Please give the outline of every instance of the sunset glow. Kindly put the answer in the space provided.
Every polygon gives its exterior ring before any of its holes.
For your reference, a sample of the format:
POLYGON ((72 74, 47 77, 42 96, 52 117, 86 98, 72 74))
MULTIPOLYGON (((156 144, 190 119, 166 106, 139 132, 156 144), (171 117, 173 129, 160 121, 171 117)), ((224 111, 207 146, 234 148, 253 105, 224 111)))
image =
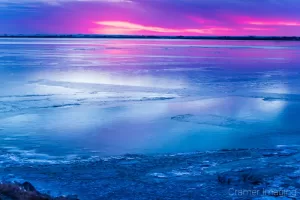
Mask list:
POLYGON ((7 0, 2 0, 0 3, 0 34, 125 34, 148 35, 251 35, 300 36, 300 4, 298 1, 286 0, 282 0, 280 4, 273 1, 260 1, 256 0, 252 1, 232 0, 228 1, 218 0, 205 1, 179 0, 153 0, 149 1, 135 0, 59 0, 52 1, 38 0, 26 0, 18 3, 7 0))

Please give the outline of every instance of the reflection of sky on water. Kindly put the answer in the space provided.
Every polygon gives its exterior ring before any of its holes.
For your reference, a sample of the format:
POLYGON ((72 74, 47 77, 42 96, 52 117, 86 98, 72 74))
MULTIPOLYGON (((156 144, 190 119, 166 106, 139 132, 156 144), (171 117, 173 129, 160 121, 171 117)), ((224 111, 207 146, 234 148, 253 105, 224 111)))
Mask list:
POLYGON ((207 150, 222 148, 268 147, 280 144, 292 144, 300 141, 297 132, 300 128, 296 115, 300 108, 299 65, 300 44, 295 42, 219 41, 119 40, 60 40, 22 39, 14 40, 0 39, 1 62, 0 67, 1 88, 0 103, 0 133, 2 137, 1 148, 13 147, 25 150, 32 150, 50 155, 83 154, 87 152, 98 152, 103 155, 130 153, 180 152, 184 151, 207 150))
POLYGON ((128 86, 145 87, 168 88, 179 88, 184 87, 184 83, 179 80, 172 80, 171 78, 165 77, 161 78, 146 74, 136 75, 118 73, 100 72, 95 73, 95 72, 91 70, 89 71, 81 70, 74 72, 70 71, 62 73, 63 72, 53 73, 48 73, 40 75, 42 77, 48 80, 77 83, 101 84, 112 85, 128 86))

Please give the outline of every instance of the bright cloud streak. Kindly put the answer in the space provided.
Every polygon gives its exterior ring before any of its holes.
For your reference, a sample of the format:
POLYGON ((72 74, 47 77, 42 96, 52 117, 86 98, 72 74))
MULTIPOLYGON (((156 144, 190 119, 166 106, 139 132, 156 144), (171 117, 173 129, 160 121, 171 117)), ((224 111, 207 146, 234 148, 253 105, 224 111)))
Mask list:
POLYGON ((98 22, 96 23, 101 25, 108 26, 109 26, 126 29, 134 31, 139 31, 143 30, 155 32, 170 33, 177 33, 181 32, 179 30, 164 28, 159 27, 145 26, 137 24, 127 22, 115 21, 101 21, 103 22, 98 22))
POLYGON ((280 22, 282 21, 276 22, 265 22, 253 21, 255 22, 250 22, 248 23, 254 25, 269 26, 300 26, 300 22, 280 22))
POLYGON ((276 29, 270 28, 256 28, 250 27, 246 27, 242 29, 246 30, 257 31, 271 31, 276 29))
POLYGON ((212 28, 196 29, 174 29, 158 27, 139 25, 141 24, 136 24, 128 22, 116 21, 102 21, 98 22, 95 22, 100 25, 110 27, 114 27, 112 28, 104 28, 94 29, 93 31, 96 33, 103 33, 103 32, 107 33, 107 31, 111 34, 112 30, 116 31, 117 30, 121 32, 122 33, 131 33, 143 31, 147 31, 155 33, 176 33, 177 35, 189 33, 200 34, 215 34, 217 30, 218 31, 232 31, 232 29, 228 28, 216 27, 212 28))

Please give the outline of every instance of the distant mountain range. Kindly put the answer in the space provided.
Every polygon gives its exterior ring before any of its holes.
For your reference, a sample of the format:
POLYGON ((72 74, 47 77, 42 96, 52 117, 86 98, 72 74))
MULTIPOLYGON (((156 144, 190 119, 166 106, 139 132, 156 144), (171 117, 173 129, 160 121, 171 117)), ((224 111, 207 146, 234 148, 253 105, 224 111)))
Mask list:
POLYGON ((292 41, 300 41, 300 37, 294 36, 163 36, 141 35, 111 35, 89 34, 36 34, 30 35, 20 34, 16 35, 6 34, 2 34, 4 35, 0 35, 0 38, 101 38, 122 39, 190 39, 199 40, 203 39, 218 40, 271 40, 292 41))

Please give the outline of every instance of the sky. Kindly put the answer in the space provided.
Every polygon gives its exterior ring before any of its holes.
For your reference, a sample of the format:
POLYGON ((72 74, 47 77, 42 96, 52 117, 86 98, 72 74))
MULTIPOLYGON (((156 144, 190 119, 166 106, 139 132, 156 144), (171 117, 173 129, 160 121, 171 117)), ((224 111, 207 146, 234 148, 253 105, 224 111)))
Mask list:
POLYGON ((300 0, 0 0, 0 34, 119 34, 142 35, 179 35, 212 36, 216 35, 241 36, 300 36, 300 0))

